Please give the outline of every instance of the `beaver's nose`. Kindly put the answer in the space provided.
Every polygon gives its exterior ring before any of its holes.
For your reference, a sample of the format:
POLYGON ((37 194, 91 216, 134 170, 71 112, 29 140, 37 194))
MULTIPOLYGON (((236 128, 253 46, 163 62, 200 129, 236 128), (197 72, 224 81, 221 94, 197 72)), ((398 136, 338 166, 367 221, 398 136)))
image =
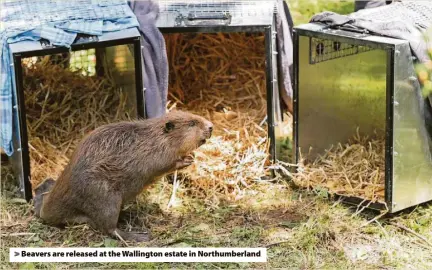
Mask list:
POLYGON ((213 129, 213 124, 210 122, 208 122, 207 125, 210 136, 211 136, 213 129))

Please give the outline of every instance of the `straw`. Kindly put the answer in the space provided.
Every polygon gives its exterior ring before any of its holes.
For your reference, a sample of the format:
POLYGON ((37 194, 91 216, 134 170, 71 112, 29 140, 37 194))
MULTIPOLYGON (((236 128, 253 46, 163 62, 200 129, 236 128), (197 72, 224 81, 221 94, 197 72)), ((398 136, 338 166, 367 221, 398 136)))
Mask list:
POLYGON ((356 134, 347 144, 339 144, 328 150, 311 163, 308 163, 306 156, 302 159, 299 165, 298 172, 294 174, 294 182, 299 186, 307 188, 315 188, 319 187, 327 189, 329 193, 334 194, 357 197, 369 200, 373 202, 385 202, 384 197, 384 190, 385 166, 384 162, 385 150, 385 140, 381 137, 370 138, 366 136, 360 136, 358 129, 356 134))
POLYGON ((215 201, 222 197, 229 200, 235 200, 241 197, 245 190, 254 188, 256 181, 269 174, 268 164, 268 146, 266 125, 258 126, 266 116, 267 104, 265 86, 265 59, 264 36, 260 34, 220 34, 175 34, 166 36, 168 55, 170 62, 170 100, 177 108, 187 110, 205 117, 214 123, 215 129, 213 137, 196 151, 194 164, 181 172, 182 180, 187 189, 190 196, 215 201))
POLYGON ((27 117, 27 126, 31 164, 31 176, 33 187, 48 177, 57 178, 67 164, 70 156, 78 143, 86 133, 106 123, 129 118, 129 112, 125 109, 126 97, 109 76, 102 78, 94 76, 83 76, 80 71, 73 72, 60 65, 51 64, 49 57, 41 57, 39 61, 30 66, 24 66, 24 78, 23 82, 27 117))

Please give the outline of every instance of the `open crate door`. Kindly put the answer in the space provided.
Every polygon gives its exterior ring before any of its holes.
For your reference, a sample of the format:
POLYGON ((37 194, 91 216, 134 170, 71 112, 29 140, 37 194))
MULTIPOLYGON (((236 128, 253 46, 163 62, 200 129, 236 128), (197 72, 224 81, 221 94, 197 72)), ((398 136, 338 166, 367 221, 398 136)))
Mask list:
POLYGON ((396 212, 432 200, 432 139, 428 133, 426 128, 425 121, 431 121, 425 118, 424 95, 422 95, 420 87, 414 68, 414 57, 411 56, 411 50, 408 44, 403 44, 395 47, 394 53, 391 57, 389 64, 394 71, 394 77, 388 82, 394 85, 393 101, 390 107, 392 111, 390 115, 393 123, 393 130, 389 131, 393 137, 393 165, 391 169, 393 170, 391 185, 392 194, 390 199, 392 212, 396 212))
POLYGON ((358 133, 362 136, 375 137, 382 142, 384 148, 379 157, 378 164, 382 164, 384 177, 382 185, 384 192, 380 198, 362 197, 349 191, 335 192, 343 197, 346 202, 357 204, 363 203, 371 208, 380 209, 388 208, 391 213, 428 201, 432 199, 432 167, 429 138, 426 131, 423 110, 423 103, 418 82, 415 76, 409 43, 405 41, 338 30, 326 29, 322 25, 309 24, 296 27, 294 35, 294 64, 295 76, 294 103, 294 133, 295 143, 294 152, 296 164, 302 158, 313 161, 333 146, 346 143, 358 133))

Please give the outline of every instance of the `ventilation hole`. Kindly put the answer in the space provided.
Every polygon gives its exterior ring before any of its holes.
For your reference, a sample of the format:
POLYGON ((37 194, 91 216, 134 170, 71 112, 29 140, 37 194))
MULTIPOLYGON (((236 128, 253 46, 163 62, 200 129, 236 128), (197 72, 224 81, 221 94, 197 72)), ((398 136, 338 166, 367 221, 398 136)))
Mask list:
POLYGON ((335 51, 339 51, 341 48, 341 43, 339 42, 333 42, 333 48, 335 51))
POLYGON ((322 43, 320 43, 316 45, 316 51, 317 55, 322 55, 324 52, 324 44, 322 43))

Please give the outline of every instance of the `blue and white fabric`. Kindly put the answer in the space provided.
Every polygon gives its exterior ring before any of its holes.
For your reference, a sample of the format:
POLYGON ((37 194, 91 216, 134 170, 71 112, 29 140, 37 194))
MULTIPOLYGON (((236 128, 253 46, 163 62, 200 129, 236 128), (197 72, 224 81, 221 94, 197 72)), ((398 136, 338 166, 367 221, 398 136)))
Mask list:
POLYGON ((0 134, 1 146, 7 155, 12 155, 14 151, 12 143, 12 111, 15 93, 12 88, 12 61, 9 49, 9 44, 25 40, 40 40, 41 38, 49 40, 52 45, 70 47, 76 37, 77 33, 96 35, 100 35, 106 32, 116 31, 139 26, 137 19, 126 1, 120 0, 73 0, 69 1, 61 0, 2 0, 0 6, 0 103, 0 134))

